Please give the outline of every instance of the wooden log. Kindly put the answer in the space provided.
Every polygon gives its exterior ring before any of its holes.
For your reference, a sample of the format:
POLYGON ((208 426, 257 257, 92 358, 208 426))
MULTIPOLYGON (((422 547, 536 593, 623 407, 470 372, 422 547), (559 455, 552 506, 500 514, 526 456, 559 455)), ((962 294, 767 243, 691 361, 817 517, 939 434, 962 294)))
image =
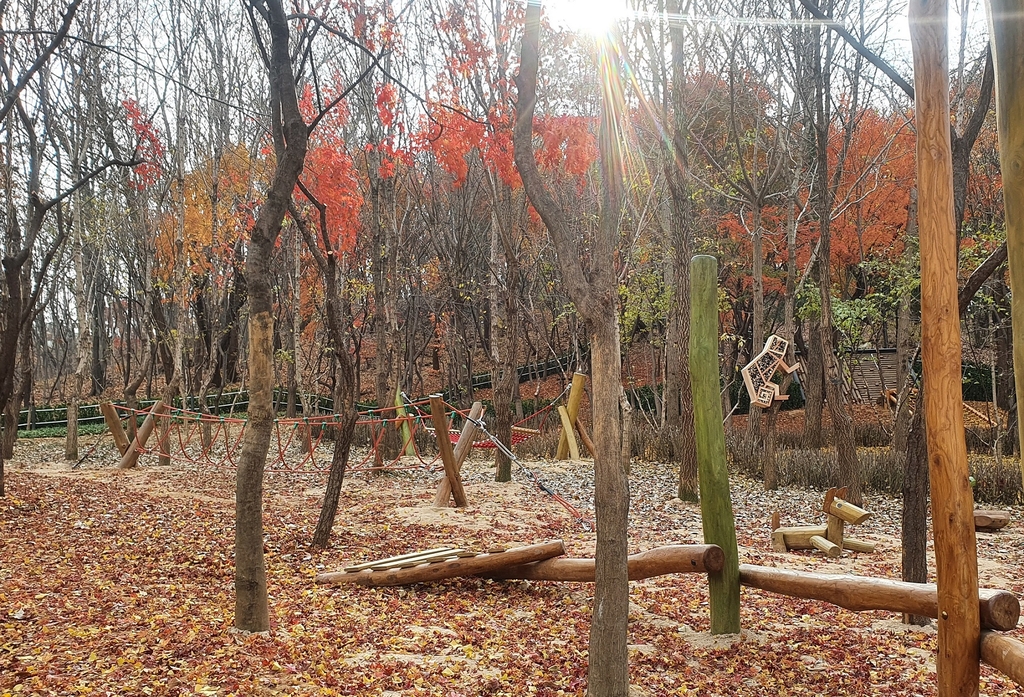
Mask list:
POLYGON ((838 558, 842 556, 842 547, 830 541, 824 537, 815 535, 810 537, 810 542, 813 547, 825 553, 829 558, 838 558))
POLYGON ((871 542, 861 540, 849 537, 844 537, 842 545, 844 550, 866 553, 873 553, 875 550, 875 544, 871 542))
POLYGON ((591 439, 587 430, 580 419, 576 420, 575 427, 580 437, 580 439, 590 454, 592 458, 596 458, 596 447, 591 439))
POLYGON ((984 631, 981 635, 980 654, 982 659, 991 666, 1024 687, 1024 642, 992 631, 984 631))
POLYGON ((416 456, 416 448, 413 438, 413 434, 411 424, 412 420, 405 407, 405 403, 402 397, 400 386, 396 386, 394 404, 395 402, 397 420, 396 425, 401 431, 405 456, 416 456))
MULTIPOLYGON (((566 439, 569 457, 573 460, 579 460, 580 456, 578 444, 576 440, 573 425, 565 406, 559 406, 557 410, 562 424, 563 434, 566 439)), ((566 458, 562 457, 560 459, 564 460, 566 458)))
MULTIPOLYGON (((1024 73, 1024 20, 1018 0, 989 0, 989 25, 995 72, 995 87, 997 126, 999 140, 1008 265, 1011 291, 1011 321, 1015 327, 1024 327, 1024 168, 1018 166, 1024 157, 1024 90, 1020 89, 1019 81, 1024 73)), ((1015 365, 1024 365, 1024 341, 1013 341, 1013 360, 1015 365)), ((1024 410, 1017 409, 1019 443, 1024 453, 1024 410)), ((1024 395, 1024 371, 1015 371, 1016 394, 1024 395)), ((1024 478, 1024 457, 1020 464, 1024 478)))
POLYGON ((974 522, 976 530, 989 532, 1001 529, 1009 523, 1010 517, 1009 511, 991 510, 974 510, 974 522))
MULTIPOLYGON (((718 545, 670 545, 631 555, 627 559, 629 580, 638 580, 673 573, 719 573, 724 565, 724 554, 718 545)), ((493 579, 511 579, 594 582, 595 576, 595 559, 552 558, 548 560, 501 569, 495 572, 481 575, 493 579)))
MULTIPOLYGON (((586 379, 586 375, 577 372, 573 374, 568 400, 565 406, 570 422, 574 425, 577 419, 579 407, 581 401, 584 393, 586 379)), ((556 452, 556 459, 561 460, 565 460, 570 454, 569 438, 574 430, 571 428, 567 429, 563 426, 556 452)))
POLYGON ((358 571, 369 568, 378 564, 435 554, 441 552, 454 551, 459 548, 445 546, 422 551, 413 552, 401 555, 394 556, 379 560, 370 561, 344 567, 344 571, 349 572, 358 571))
POLYGON ((492 573, 502 568, 519 565, 563 555, 565 551, 563 543, 559 540, 493 553, 487 553, 471 557, 433 563, 425 563, 411 568, 374 571, 368 569, 352 573, 344 572, 336 572, 321 574, 316 577, 316 582, 332 584, 353 583, 370 586, 391 586, 433 581, 461 576, 471 576, 492 573))
POLYGON ((431 416, 435 429, 435 435, 447 479, 451 488, 451 492, 457 507, 463 507, 467 506, 467 500, 453 452, 448 430, 447 419, 445 413, 443 399, 440 394, 430 395, 431 416))
POLYGON ((829 514, 840 518, 847 523, 854 524, 859 524, 871 517, 872 513, 865 510, 838 497, 834 497, 827 512, 829 514))
POLYGON ((429 555, 402 560, 379 563, 369 567, 373 571, 381 571, 389 569, 402 569, 409 568, 426 563, 433 563, 460 558, 467 558, 476 556, 480 553, 457 548, 449 551, 440 552, 429 555))
POLYGON ((166 408, 162 400, 158 400, 150 409, 142 424, 139 428, 135 438, 131 443, 128 449, 124 454, 118 465, 118 469, 125 469, 134 467, 137 463, 141 448, 145 446, 156 425, 155 417, 165 412, 166 408))
POLYGON ((826 533, 825 538, 834 544, 841 546, 843 545, 844 531, 845 522, 842 518, 829 514, 827 518, 826 533))
POLYGON ((789 551, 785 541, 785 534, 777 530, 773 530, 771 536, 772 546, 772 550, 776 552, 785 552, 789 551))
POLYGON ((827 526, 793 526, 777 528, 772 535, 781 535, 784 541, 786 548, 790 550, 811 549, 813 546, 810 541, 811 536, 825 536, 827 532, 827 526))
MULTIPOLYGON (((482 403, 478 401, 473 403, 469 413, 469 418, 463 426, 459 439, 454 449, 453 454, 456 470, 461 473, 461 468, 472 447, 478 428, 475 422, 481 418, 484 410, 482 403)), ((438 484, 435 494, 434 507, 447 507, 450 503, 452 492, 451 482, 446 475, 438 484)))
POLYGON ((718 315, 717 260, 713 257, 699 254, 691 260, 690 374, 694 411, 700 502, 705 543, 720 545, 726 558, 722 571, 709 574, 711 634, 739 633, 740 629, 740 609, 737 540, 731 499, 720 395, 720 369, 718 359, 719 336, 718 315))
MULTIPOLYGON (((921 615, 933 618, 939 618, 938 592, 935 584, 919 584, 883 579, 845 575, 834 575, 805 572, 744 564, 739 567, 741 585, 799 598, 822 600, 853 611, 880 610, 921 615)), ((980 615, 979 627, 1009 631, 1015 627, 1020 615, 1020 603, 1014 594, 1002 590, 980 589, 976 603, 980 615)))
POLYGON ((109 400, 100 401, 99 407, 107 427, 111 434, 118 450, 122 456, 127 452, 130 445, 130 441, 125 431, 115 408, 109 400))
POLYGON ((948 53, 948 4, 946 0, 911 0, 909 5, 910 31, 914 68, 919 244, 921 275, 921 351, 925 389, 923 402, 930 481, 937 582, 938 642, 936 661, 937 690, 939 697, 977 694, 979 687, 979 656, 980 634, 977 554, 962 407, 962 342, 958 310, 957 243, 954 214, 949 98, 948 53))

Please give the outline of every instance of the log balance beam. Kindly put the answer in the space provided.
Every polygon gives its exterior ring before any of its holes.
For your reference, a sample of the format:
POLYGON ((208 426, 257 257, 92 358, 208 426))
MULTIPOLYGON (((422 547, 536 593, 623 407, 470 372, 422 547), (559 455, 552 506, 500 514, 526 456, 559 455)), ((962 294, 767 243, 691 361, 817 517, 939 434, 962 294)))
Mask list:
MULTIPOLYGON (((718 545, 670 545, 627 556, 628 578, 632 581, 673 573, 719 573, 724 565, 724 552, 718 545)), ((546 560, 501 569, 497 571, 479 575, 490 579, 594 582, 596 563, 594 559, 551 558, 546 560)))
MULTIPOLYGON (((392 586, 469 576, 506 580, 514 579, 593 582, 595 578, 595 559, 560 559, 566 550, 560 540, 504 551, 467 556, 457 549, 445 548, 352 567, 348 571, 320 574, 315 579, 317 583, 337 584, 350 583, 371 586, 392 586)), ((716 545, 671 545, 628 556, 629 580, 638 580, 669 573, 719 573, 724 565, 724 552, 716 545)))
POLYGON ((980 654, 982 660, 1012 679, 1020 685, 1024 686, 1024 642, 1015 639, 992 631, 982 631, 981 636, 980 654))
MULTIPOLYGON (((799 598, 825 601, 853 611, 880 610, 920 615, 938 619, 939 615, 937 589, 934 584, 921 584, 857 576, 823 574, 741 564, 739 568, 741 585, 799 598)), ((979 589, 978 599, 981 628, 1008 631, 1016 627, 1020 614, 1020 601, 1011 593, 1003 590, 979 589)))

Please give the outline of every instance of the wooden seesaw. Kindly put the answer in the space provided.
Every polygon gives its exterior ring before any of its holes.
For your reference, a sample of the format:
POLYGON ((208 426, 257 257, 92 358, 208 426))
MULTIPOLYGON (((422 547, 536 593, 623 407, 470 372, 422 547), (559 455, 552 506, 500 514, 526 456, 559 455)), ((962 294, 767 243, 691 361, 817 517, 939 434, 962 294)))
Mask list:
MULTIPOLYGON (((467 576, 509 580, 513 579, 594 582, 596 560, 564 558, 565 549, 561 539, 543 543, 505 550, 495 549, 479 553, 446 547, 345 567, 344 571, 320 574, 314 579, 319 583, 334 584, 353 583, 369 586, 395 586, 467 576)), ((629 580, 638 580, 671 573, 719 573, 724 565, 724 553, 718 545, 668 545, 629 556, 627 560, 629 580)))

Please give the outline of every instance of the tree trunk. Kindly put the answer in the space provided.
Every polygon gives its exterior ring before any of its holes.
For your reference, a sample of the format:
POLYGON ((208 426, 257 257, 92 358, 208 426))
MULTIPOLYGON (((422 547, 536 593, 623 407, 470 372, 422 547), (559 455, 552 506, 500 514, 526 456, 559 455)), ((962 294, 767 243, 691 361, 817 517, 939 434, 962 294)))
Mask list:
POLYGON ((595 439, 595 499, 597 530, 594 612, 591 623, 588 692, 592 697, 626 697, 628 690, 627 618, 628 610, 627 532, 629 493, 623 450, 622 388, 617 281, 613 257, 618 240, 622 179, 620 144, 617 137, 620 116, 616 111, 622 101, 617 36, 602 46, 601 72, 603 92, 600 138, 602 193, 599 227, 593 246, 594 267, 590 269, 590 278, 581 267, 576 235, 561 208, 546 189, 533 152, 532 135, 539 57, 540 3, 532 0, 527 6, 520 67, 516 82, 519 92, 514 133, 515 160, 527 194, 548 229, 557 253, 564 287, 586 323, 591 341, 592 404, 595 439))
MULTIPOLYGON (((669 264, 672 270, 673 282, 671 287, 666 342, 665 425, 675 432, 674 450, 679 460, 677 495, 683 501, 697 501, 698 485, 694 414, 689 363, 690 261, 692 253, 691 204, 692 199, 688 178, 688 117, 685 106, 684 87, 686 82, 683 25, 675 22, 668 28, 672 45, 672 79, 673 135, 666 166, 671 200, 669 264)), ((674 0, 668 12, 682 12, 681 2, 674 0)))
POLYGON ((273 386, 273 323, 271 255, 295 186, 303 167, 308 141, 307 127, 299 111, 289 53, 289 26, 280 0, 254 0, 252 7, 267 23, 271 40, 269 75, 272 124, 277 161, 270 189, 253 228, 246 269, 249 292, 249 421, 244 437, 236 478, 235 565, 235 628, 247 631, 268 631, 269 615, 266 571, 264 563, 262 507, 263 477, 273 426, 272 394, 273 386))
POLYGON ((805 319, 804 326, 807 331, 806 350, 802 352, 803 357, 801 362, 804 370, 805 379, 803 384, 805 401, 804 410, 804 429, 802 441, 807 449, 816 449, 823 446, 823 413, 824 401, 822 348, 820 323, 817 317, 812 316, 805 319))

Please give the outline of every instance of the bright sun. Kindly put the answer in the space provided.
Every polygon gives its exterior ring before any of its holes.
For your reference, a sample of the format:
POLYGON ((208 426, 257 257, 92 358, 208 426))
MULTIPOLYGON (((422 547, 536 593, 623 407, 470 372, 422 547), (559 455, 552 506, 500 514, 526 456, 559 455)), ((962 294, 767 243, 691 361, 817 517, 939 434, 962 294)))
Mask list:
POLYGON ((543 5, 543 12, 554 27, 564 27, 576 32, 596 37, 604 34, 619 20, 626 16, 627 10, 626 0, 547 0, 543 5))

